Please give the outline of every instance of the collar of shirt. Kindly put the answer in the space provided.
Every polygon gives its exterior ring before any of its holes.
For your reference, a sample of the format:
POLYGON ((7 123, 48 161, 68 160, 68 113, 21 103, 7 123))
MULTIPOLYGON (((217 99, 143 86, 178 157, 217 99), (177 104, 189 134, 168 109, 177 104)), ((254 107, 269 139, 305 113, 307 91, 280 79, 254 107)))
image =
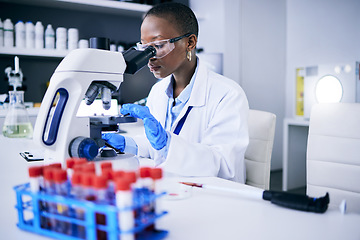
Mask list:
POLYGON ((173 81, 175 81, 173 76, 171 76, 171 80, 165 92, 168 97, 167 116, 166 115, 165 127, 166 131, 170 131, 173 124, 176 120, 182 110, 189 99, 191 94, 198 69, 198 62, 200 61, 197 61, 197 65, 194 73, 190 81, 190 82, 180 94, 177 98, 173 99, 173 81))

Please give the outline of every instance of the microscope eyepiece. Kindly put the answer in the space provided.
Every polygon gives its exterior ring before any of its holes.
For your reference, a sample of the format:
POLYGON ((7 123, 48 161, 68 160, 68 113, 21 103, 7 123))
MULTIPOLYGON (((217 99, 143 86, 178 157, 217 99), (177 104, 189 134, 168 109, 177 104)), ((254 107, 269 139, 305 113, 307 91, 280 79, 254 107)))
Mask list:
POLYGON ((99 37, 91 37, 89 43, 90 41, 90 48, 106 50, 110 50, 110 42, 109 38, 99 37))
POLYGON ((124 73, 133 74, 135 73, 147 64, 149 60, 150 59, 155 56, 156 56, 156 50, 153 46, 149 46, 143 51, 139 51, 134 48, 131 48, 124 52, 123 55, 127 65, 127 67, 124 73))
POLYGON ((155 47, 154 47, 150 45, 143 51, 146 51, 150 52, 152 56, 149 58, 156 56, 157 53, 155 47))

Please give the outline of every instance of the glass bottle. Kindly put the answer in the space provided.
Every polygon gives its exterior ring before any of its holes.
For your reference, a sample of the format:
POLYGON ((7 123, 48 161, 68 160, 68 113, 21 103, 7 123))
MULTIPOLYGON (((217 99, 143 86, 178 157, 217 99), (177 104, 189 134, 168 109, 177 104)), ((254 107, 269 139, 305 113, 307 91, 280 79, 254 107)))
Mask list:
POLYGON ((2 132, 5 137, 14 138, 31 138, 33 134, 33 128, 28 116, 24 103, 24 91, 9 91, 9 105, 8 112, 5 119, 2 132))

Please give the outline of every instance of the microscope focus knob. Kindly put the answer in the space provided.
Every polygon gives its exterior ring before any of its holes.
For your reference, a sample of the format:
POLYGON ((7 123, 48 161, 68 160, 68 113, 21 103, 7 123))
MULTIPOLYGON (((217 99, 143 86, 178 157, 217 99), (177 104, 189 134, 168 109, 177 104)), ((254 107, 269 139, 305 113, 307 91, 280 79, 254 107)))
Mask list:
POLYGON ((93 160, 98 154, 98 150, 99 148, 97 144, 93 139, 84 137, 78 137, 74 139, 70 142, 69 149, 69 153, 71 157, 74 157, 85 158, 88 160, 93 160))

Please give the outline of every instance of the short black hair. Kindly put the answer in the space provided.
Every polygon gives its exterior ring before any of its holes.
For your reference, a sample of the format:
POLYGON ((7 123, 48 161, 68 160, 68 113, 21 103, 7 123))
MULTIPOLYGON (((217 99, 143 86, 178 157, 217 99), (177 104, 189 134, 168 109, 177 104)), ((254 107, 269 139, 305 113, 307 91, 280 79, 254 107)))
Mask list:
POLYGON ((187 6, 183 4, 179 3, 171 2, 163 3, 156 5, 147 12, 144 18, 151 15, 156 17, 165 18, 171 22, 175 24, 175 25, 179 30, 183 34, 191 33, 192 34, 198 35, 199 28, 197 19, 193 11, 187 6))

